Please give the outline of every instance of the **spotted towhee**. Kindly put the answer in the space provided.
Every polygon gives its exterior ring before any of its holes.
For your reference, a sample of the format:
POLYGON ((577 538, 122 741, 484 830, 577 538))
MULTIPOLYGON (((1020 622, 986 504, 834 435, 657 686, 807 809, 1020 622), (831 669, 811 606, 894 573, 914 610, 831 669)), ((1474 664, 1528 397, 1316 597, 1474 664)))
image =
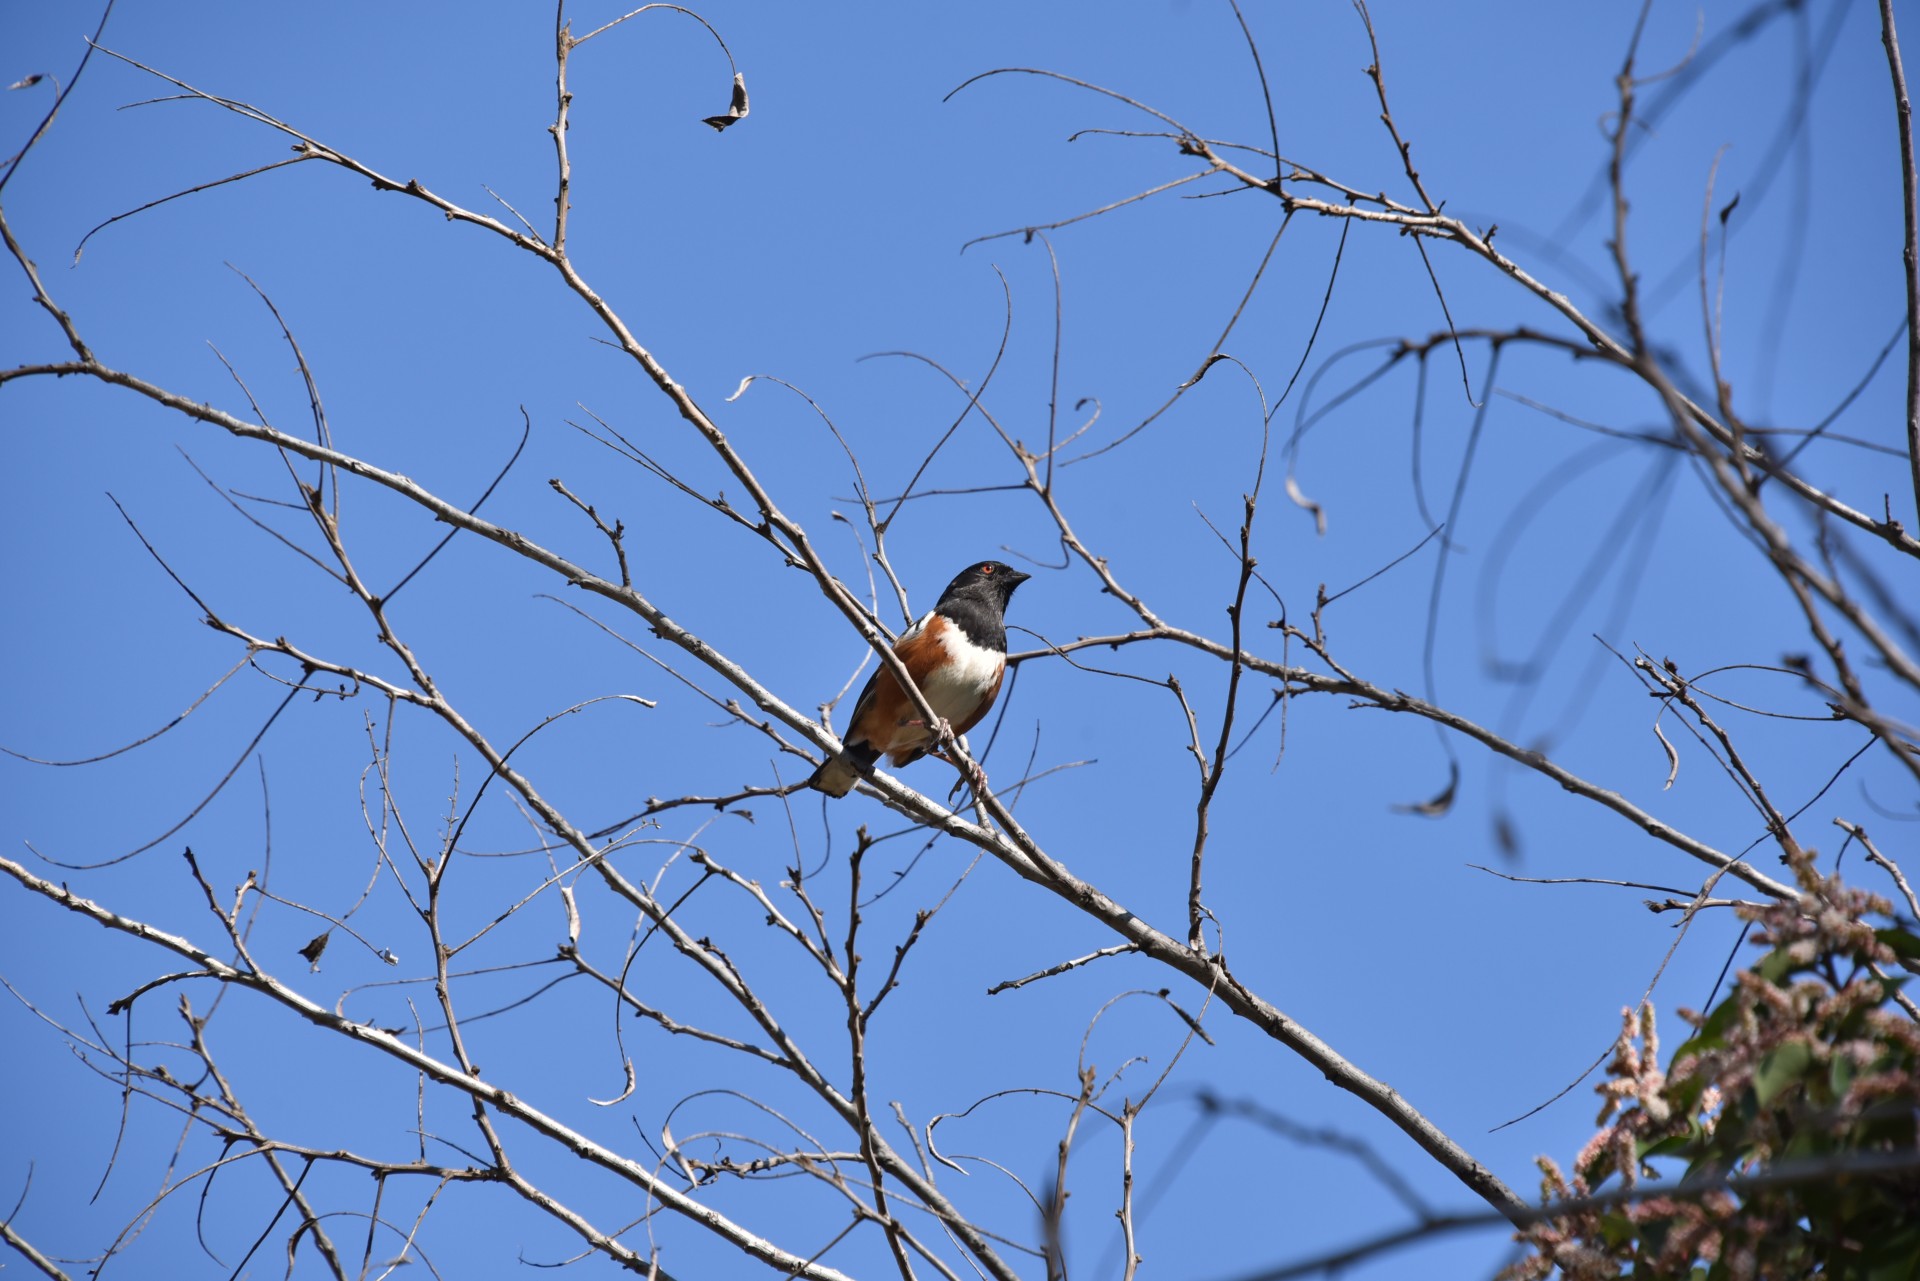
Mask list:
MULTIPOLYGON (((1014 590, 1031 575, 989 560, 967 568, 950 583, 933 610, 913 624, 898 640, 893 649, 938 717, 958 736, 978 723, 994 703, 1003 678, 1006 659, 1004 609, 1014 590)), ((942 726, 928 726, 891 671, 883 666, 870 679, 855 702, 841 751, 821 765, 807 782, 809 786, 833 797, 843 797, 884 753, 897 768, 936 751, 942 726)))

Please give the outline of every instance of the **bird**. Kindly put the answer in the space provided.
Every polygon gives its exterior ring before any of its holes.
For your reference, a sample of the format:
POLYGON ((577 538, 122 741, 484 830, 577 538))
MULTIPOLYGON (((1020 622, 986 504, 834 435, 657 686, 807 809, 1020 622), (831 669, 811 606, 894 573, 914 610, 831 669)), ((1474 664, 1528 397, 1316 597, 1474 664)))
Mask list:
POLYGON ((897 769, 931 753, 945 760, 936 747, 949 733, 957 737, 981 721, 995 701, 1004 675, 1006 659, 1005 608, 1014 590, 1031 576, 991 559, 968 566, 951 581, 932 610, 911 625, 892 647, 940 722, 929 727, 888 666, 882 666, 868 681, 854 704, 841 749, 814 772, 806 785, 831 797, 844 797, 884 753, 897 769))

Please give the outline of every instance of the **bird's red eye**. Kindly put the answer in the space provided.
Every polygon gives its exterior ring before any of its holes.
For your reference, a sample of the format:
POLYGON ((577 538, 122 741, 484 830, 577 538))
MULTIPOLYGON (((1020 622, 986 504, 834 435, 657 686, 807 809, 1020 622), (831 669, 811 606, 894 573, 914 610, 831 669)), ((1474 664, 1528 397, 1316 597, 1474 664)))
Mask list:
POLYGON ((994 573, 994 567, 990 564, 984 564, 978 568, 981 575, 990 576, 994 573))

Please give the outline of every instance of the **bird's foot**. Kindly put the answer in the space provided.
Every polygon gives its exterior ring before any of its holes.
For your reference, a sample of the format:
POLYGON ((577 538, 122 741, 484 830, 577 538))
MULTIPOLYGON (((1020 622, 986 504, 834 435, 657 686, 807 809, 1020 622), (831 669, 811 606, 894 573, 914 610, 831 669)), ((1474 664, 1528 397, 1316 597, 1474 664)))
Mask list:
POLYGON ((987 783, 987 773, 978 762, 970 762, 963 764, 953 756, 946 753, 937 751, 931 753, 935 758, 953 766, 962 773, 963 781, 970 784, 977 795, 985 790, 987 783))
MULTIPOLYGON (((927 754, 951 765, 962 772, 977 794, 985 789, 987 781, 986 771, 975 761, 964 765, 942 747, 943 743, 958 746, 959 738, 946 718, 939 718, 933 727, 932 744, 927 754)), ((917 719, 911 723, 925 725, 925 720, 917 719)))
MULTIPOLYGON (((940 744, 953 741, 956 737, 949 721, 944 716, 936 719, 931 728, 931 740, 936 747, 940 744)), ((926 726, 927 722, 922 718, 916 718, 906 723, 913 725, 926 726)))

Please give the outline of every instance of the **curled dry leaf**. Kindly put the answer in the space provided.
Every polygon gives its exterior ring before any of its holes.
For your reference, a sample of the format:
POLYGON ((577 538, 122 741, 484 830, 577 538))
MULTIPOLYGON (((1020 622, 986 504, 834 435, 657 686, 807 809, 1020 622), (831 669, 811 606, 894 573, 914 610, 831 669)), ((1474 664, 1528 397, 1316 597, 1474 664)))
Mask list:
POLYGON ((728 111, 723 115, 704 117, 704 122, 718 131, 723 131, 748 115, 749 111, 747 92, 745 88, 743 74, 736 72, 733 79, 731 102, 728 111))
POLYGON ((1305 495, 1298 485, 1295 477, 1290 472, 1285 479, 1285 491, 1290 500, 1313 515, 1315 521, 1317 534, 1324 536, 1327 531, 1327 524, 1322 506, 1305 495))
POLYGON ((1460 774, 1458 763, 1449 760, 1449 782, 1441 792, 1428 801, 1411 804, 1395 805, 1391 808, 1396 812, 1431 817, 1441 817, 1449 812, 1455 800, 1460 774))
POLYGON ((320 960, 326 949, 330 940, 331 930, 329 929, 316 936, 298 951, 303 958, 309 962, 310 972, 318 973, 320 960))
POLYGON ((631 1057, 623 1060, 625 1083, 623 1090, 618 1096, 605 1100, 589 1097, 588 1101, 597 1106, 604 1107, 613 1106, 626 1100, 635 1090, 637 1082, 636 1072, 631 1057))
POLYGON ((1663 785, 1663 791, 1671 788, 1676 779, 1680 761, 1677 752, 1656 722, 1652 728, 1666 753, 1670 766, 1668 775, 1663 785))
POLYGON ((1229 358, 1223 354, 1217 352, 1208 356, 1193 376, 1179 386, 1176 390, 1185 390, 1199 383, 1213 366, 1220 361, 1229 358))
POLYGON ((677 1143, 673 1136, 669 1125, 663 1121, 661 1128, 662 1147, 667 1156, 689 1182, 697 1184, 699 1180, 698 1172, 680 1155, 677 1143))
POLYGON ((1510 813, 1502 808, 1494 817, 1493 830, 1496 847, 1503 857, 1511 861, 1519 858, 1521 851, 1519 835, 1510 813))

